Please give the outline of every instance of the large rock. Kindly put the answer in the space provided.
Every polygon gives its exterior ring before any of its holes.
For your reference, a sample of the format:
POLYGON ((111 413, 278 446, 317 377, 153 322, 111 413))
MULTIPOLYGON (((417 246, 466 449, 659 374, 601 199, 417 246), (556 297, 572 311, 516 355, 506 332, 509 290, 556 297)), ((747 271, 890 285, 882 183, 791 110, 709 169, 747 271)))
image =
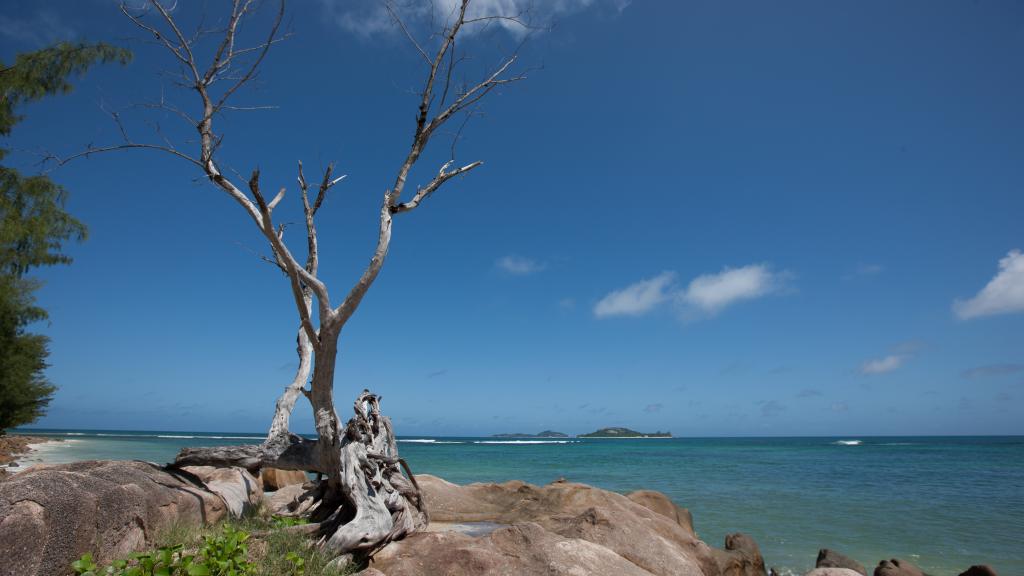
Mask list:
POLYGON ((263 490, 268 491, 277 491, 286 486, 303 484, 309 480, 304 472, 295 470, 285 470, 274 468, 261 468, 260 473, 260 478, 263 490))
POLYGON ((217 521, 227 513, 227 507, 220 497, 197 486, 187 477, 145 462, 105 461, 85 461, 71 464, 37 467, 15 475, 0 484, 0 576, 57 576, 71 573, 70 564, 86 552, 92 552, 98 562, 110 561, 152 544, 158 534, 172 525, 198 525, 217 521))
POLYGON ((861 574, 860 572, 849 568, 835 567, 820 567, 811 570, 802 576, 857 576, 861 574))
POLYGON ((738 533, 727 535, 725 539, 725 550, 713 550, 714 557, 718 565, 719 573, 723 576, 767 576, 764 561, 757 544, 749 535, 738 533))
POLYGON ((673 502, 667 496, 660 492, 649 490, 641 490, 627 494, 627 498, 649 509, 673 520, 693 536, 696 536, 693 526, 692 514, 688 509, 680 507, 673 502))
MULTIPOLYGON (((520 528, 527 523, 534 524, 552 537, 561 549, 583 546, 571 542, 579 539, 606 549, 647 573, 660 576, 716 576, 722 573, 714 551, 694 535, 687 514, 683 514, 664 495, 646 494, 632 498, 580 484, 559 482, 540 487, 516 481, 499 484, 474 484, 460 486, 429 475, 417 477, 432 521, 452 523, 489 522, 520 528)), ((754 567, 760 567, 763 576, 763 561, 752 539, 735 535, 726 544, 731 547, 722 560, 734 574, 755 574, 754 567)), ((438 554, 428 556, 434 564, 419 564, 422 573, 452 574, 457 557, 438 554)), ((493 539, 509 537, 507 531, 497 530, 484 537, 457 541, 463 550, 477 542, 490 551, 493 539)), ((388 576, 393 576, 389 570, 411 570, 402 557, 394 557, 385 565, 374 565, 388 576)), ((530 539, 513 540, 525 545, 529 542, 549 542, 529 528, 530 539)), ((547 574, 575 574, 584 572, 537 572, 547 574)), ((527 555, 531 552, 525 549, 515 553, 527 555)), ((437 545, 440 541, 428 540, 437 545)))
POLYGON ((197 477, 206 488, 223 499, 232 517, 238 518, 259 506, 263 498, 263 493, 256 478, 243 468, 230 467, 226 468, 207 466, 188 466, 180 469, 197 477))
POLYGON ((863 576, 867 576, 867 570, 862 564, 838 552, 828 549, 821 549, 816 560, 816 568, 845 568, 853 570, 857 572, 863 576))
MULTIPOLYGON (((562 537, 535 523, 523 523, 497 530, 483 537, 475 538, 456 532, 421 532, 386 547, 374 557, 372 568, 387 576, 420 576, 430 574, 449 576, 549 576, 560 575, 583 576, 648 576, 652 574, 605 547, 580 539, 562 537)), ((369 575, 370 571, 364 571, 361 576, 369 575)))
POLYGON ((874 576, 928 576, 918 567, 904 560, 898 559, 882 560, 874 571, 874 576))
POLYGON ((304 485, 288 485, 276 491, 264 494, 264 501, 271 514, 287 516, 297 516, 306 512, 313 506, 315 493, 311 490, 307 491, 304 485))

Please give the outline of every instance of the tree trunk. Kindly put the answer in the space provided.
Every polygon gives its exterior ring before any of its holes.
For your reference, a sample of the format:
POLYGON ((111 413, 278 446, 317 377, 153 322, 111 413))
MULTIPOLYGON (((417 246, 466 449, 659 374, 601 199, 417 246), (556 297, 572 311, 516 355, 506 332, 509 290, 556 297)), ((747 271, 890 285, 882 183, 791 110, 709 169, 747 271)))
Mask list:
POLYGON ((318 524, 316 533, 322 546, 333 553, 368 555, 390 542, 425 527, 429 521, 419 488, 406 463, 400 458, 390 419, 380 413, 380 397, 365 390, 355 400, 353 417, 342 427, 333 403, 333 381, 338 334, 322 329, 319 349, 314 357, 313 379, 309 392, 304 389, 312 345, 301 329, 298 338, 299 367, 295 379, 278 400, 273 424, 263 445, 181 449, 174 466, 202 465, 241 466, 257 473, 261 466, 315 472, 327 476, 314 488, 316 500, 310 518, 318 524), (313 441, 289 432, 288 421, 298 395, 305 393, 312 403, 318 440, 313 441))

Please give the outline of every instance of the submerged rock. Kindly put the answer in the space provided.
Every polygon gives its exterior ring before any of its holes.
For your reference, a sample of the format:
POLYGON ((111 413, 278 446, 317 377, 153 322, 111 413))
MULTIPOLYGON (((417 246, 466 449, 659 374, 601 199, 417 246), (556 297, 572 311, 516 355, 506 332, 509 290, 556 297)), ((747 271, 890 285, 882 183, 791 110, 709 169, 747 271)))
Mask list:
POLYGON ((861 573, 853 569, 840 567, 818 567, 804 574, 803 576, 857 576, 861 573))
POLYGON ((862 564, 838 552, 828 549, 821 549, 816 560, 816 568, 845 568, 850 569, 864 576, 867 576, 867 570, 862 564))
POLYGON ((193 483, 188 477, 145 462, 109 461, 86 461, 69 464, 37 467, 15 475, 0 484, 0 576, 53 576, 71 573, 70 563, 91 551, 98 562, 110 561, 152 544, 157 534, 174 524, 196 526, 217 521, 227 513, 227 507, 221 498, 193 483))

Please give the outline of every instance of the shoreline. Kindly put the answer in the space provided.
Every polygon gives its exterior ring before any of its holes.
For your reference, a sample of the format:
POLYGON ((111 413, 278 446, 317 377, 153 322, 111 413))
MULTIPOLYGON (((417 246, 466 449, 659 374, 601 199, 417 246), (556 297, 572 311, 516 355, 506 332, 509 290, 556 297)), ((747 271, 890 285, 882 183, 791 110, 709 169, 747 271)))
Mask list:
MULTIPOLYGON (((917 563, 931 574, 952 576, 983 559, 1011 574, 1023 574, 1020 556, 1009 552, 1017 546, 1008 537, 1013 528, 995 512, 999 507, 1013 507, 1013 499, 984 483, 988 462, 1019 458, 1024 445, 1020 436, 998 436, 994 442, 973 436, 909 437, 855 437, 864 443, 855 447, 836 444, 837 436, 823 436, 780 442, 778 438, 728 438, 702 442, 676 437, 669 442, 601 441, 617 438, 571 439, 569 444, 511 444, 476 445, 464 437, 433 437, 436 442, 399 444, 402 453, 417 474, 432 474, 458 484, 503 483, 512 477, 542 487, 560 476, 621 494, 640 489, 656 490, 689 507, 700 520, 701 535, 718 544, 734 527, 741 526, 758 541, 764 555, 780 568, 783 576, 798 575, 813 567, 814 557, 822 543, 832 544, 853 558, 876 559, 890 554, 917 563), (907 534, 900 525, 935 520, 914 498, 892 499, 882 490, 850 490, 852 478, 868 469, 878 478, 894 475, 906 489, 918 491, 919 482, 906 476, 909 471, 937 477, 952 458, 971 469, 962 480, 990 498, 991 507, 968 507, 961 489, 931 485, 927 497, 947 504, 957 523, 934 523, 927 534, 907 534), (936 543, 956 539, 964 544, 961 551, 951 551, 936 543), (809 509, 839 511, 827 523, 809 509), (782 467, 773 475, 763 476, 765 460, 782 467), (823 474, 831 475, 828 485, 814 483, 823 474), (961 526, 971 527, 977 537, 964 536, 961 526), (791 491, 780 498, 777 489, 781 484, 791 491), (750 502, 759 502, 757 511, 750 510, 750 502), (854 511, 840 520, 842 510, 854 511), (722 498, 723 490, 737 497, 722 498)), ((221 439, 238 433, 121 431, 114 437, 111 431, 80 430, 15 432, 47 440, 60 433, 65 441, 47 443, 15 460, 25 468, 41 463, 58 464, 84 460, 139 460, 162 463, 171 461, 182 446, 210 446, 254 441, 221 439)))
POLYGON ((0 481, 27 468, 25 464, 25 459, 37 451, 40 445, 53 442, 60 442, 64 440, 59 438, 25 435, 15 433, 0 436, 0 481))

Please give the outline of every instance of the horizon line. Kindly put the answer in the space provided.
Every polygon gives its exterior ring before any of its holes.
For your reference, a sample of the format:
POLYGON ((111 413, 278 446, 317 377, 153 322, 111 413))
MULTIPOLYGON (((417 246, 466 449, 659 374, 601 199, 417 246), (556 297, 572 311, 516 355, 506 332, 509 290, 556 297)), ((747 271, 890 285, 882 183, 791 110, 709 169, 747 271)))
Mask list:
MULTIPOLYGON (((602 437, 588 438, 593 440, 638 439, 765 439, 770 438, 783 439, 844 438, 848 437, 867 438, 947 438, 1024 437, 1024 433, 997 434, 870 434, 794 435, 724 435, 702 436, 638 437, 602 437)), ((8 429, 7 433, 52 433, 85 432, 89 433, 118 432, 142 432, 154 434, 189 434, 206 436, 239 435, 251 436, 255 439, 267 437, 265 432, 211 431, 181 430, 158 430, 107 428, 16 428, 8 429)), ((483 435, 402 434, 396 434, 396 439, 402 439, 423 437, 430 438, 492 438, 506 433, 483 435)), ((291 432, 303 436, 317 436, 312 432, 291 432)), ((566 435, 570 438, 589 439, 574 435, 566 435)))

